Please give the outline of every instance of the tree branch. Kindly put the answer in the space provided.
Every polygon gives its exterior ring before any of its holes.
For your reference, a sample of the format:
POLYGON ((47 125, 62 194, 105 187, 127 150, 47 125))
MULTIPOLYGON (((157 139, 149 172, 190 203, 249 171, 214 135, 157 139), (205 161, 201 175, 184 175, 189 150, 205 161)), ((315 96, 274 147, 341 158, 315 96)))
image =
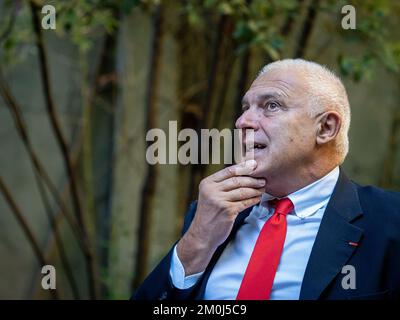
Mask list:
POLYGON ((48 186, 60 207, 60 213, 65 216, 75 234, 79 243, 81 243, 80 237, 75 223, 67 213, 66 207, 58 192, 48 176, 34 150, 29 137, 26 125, 19 108, 16 102, 4 80, 0 68, 0 93, 3 97, 5 102, 13 116, 17 130, 29 155, 35 175, 35 179, 38 186, 42 201, 46 211, 47 217, 52 228, 52 230, 56 238, 57 247, 59 251, 62 264, 66 272, 67 278, 71 286, 73 293, 76 298, 79 298, 79 293, 67 258, 65 252, 64 247, 62 243, 58 226, 52 213, 51 212, 50 205, 45 192, 43 182, 48 186))
POLYGON ((78 191, 77 184, 69 154, 68 146, 62 132, 54 104, 54 101, 51 92, 50 76, 48 70, 47 60, 38 10, 39 8, 34 2, 30 2, 34 30, 37 38, 37 43, 39 58, 39 65, 41 78, 42 78, 45 102, 48 115, 58 144, 62 154, 66 171, 69 178, 72 201, 77 220, 78 221, 83 240, 85 244, 86 251, 83 253, 85 254, 90 295, 92 299, 96 299, 97 295, 96 284, 96 276, 94 256, 92 250, 81 208, 78 191))
POLYGON ((294 53, 294 57, 297 58, 303 57, 304 55, 307 44, 311 35, 311 32, 313 28, 315 21, 317 13, 317 8, 319 4, 319 0, 312 0, 307 9, 307 13, 304 21, 303 24, 298 42, 294 53))
MULTIPOLYGON (((18 206, 10 191, 4 182, 0 175, 0 190, 2 193, 11 210, 29 241, 30 244, 39 263, 42 267, 49 264, 43 253, 35 236, 24 216, 18 206)), ((51 290, 51 295, 52 293, 53 298, 58 299, 58 292, 55 290, 51 290)))
POLYGON ((397 146, 397 142, 399 137, 400 131, 400 110, 395 110, 393 113, 390 128, 389 138, 388 138, 386 155, 384 159, 384 164, 382 174, 380 178, 379 184, 383 187, 389 188, 393 188, 394 186, 396 164, 397 146))
MULTIPOLYGON (((71 158, 74 168, 76 168, 81 147, 82 141, 81 132, 79 132, 72 149, 72 153, 71 158)), ((48 237, 46 242, 44 252, 46 258, 49 259, 55 242, 55 234, 52 229, 48 237)), ((61 224, 62 220, 65 216, 61 208, 57 208, 59 209, 54 213, 54 222, 57 226, 61 224)), ((60 197, 64 203, 69 194, 69 182, 66 182, 61 189, 60 197)), ((39 272, 32 281, 34 283, 31 287, 32 293, 36 285, 34 284, 38 283, 38 280, 41 275, 39 272)), ((79 295, 76 299, 80 299, 79 295)))
POLYGON ((64 201, 61 197, 57 189, 52 181, 35 151, 29 137, 28 131, 21 110, 6 83, 2 74, 1 67, 0 69, 0 94, 3 98, 13 117, 15 126, 34 167, 49 189, 56 201, 60 209, 60 212, 65 216, 81 247, 84 251, 84 244, 80 235, 79 228, 73 219, 68 213, 68 210, 64 201))
POLYGON ((0 45, 6 40, 11 33, 15 24, 17 13, 18 8, 16 7, 19 5, 19 1, 15 0, 12 3, 12 10, 11 15, 9 19, 8 23, 6 27, 0 36, 0 45))
POLYGON ((76 283, 74 275, 67 256, 66 252, 60 233, 59 226, 56 222, 55 216, 53 215, 49 201, 41 179, 37 171, 35 171, 35 177, 40 194, 43 201, 44 208, 48 219, 52 228, 55 239, 56 244, 60 257, 61 263, 65 271, 66 277, 70 285, 74 299, 80 299, 79 291, 76 283))

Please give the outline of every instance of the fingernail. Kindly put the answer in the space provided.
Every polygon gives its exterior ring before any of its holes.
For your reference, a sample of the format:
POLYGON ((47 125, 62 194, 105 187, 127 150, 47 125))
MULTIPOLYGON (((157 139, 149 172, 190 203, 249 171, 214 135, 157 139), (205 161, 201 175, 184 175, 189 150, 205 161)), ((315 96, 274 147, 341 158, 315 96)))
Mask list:
POLYGON ((260 179, 258 183, 260 184, 258 185, 265 185, 265 180, 264 179, 260 179))
POLYGON ((245 166, 251 168, 255 168, 257 164, 258 163, 254 160, 249 160, 245 162, 245 166))

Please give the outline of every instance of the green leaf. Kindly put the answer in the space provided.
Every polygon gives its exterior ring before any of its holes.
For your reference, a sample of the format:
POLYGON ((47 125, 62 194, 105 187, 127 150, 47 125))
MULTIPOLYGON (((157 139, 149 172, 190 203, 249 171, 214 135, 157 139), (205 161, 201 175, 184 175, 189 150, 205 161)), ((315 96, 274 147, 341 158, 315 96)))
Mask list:
POLYGON ((204 0, 204 7, 206 8, 210 8, 215 7, 215 5, 219 2, 216 0, 204 0))
POLYGON ((351 74, 353 70, 353 65, 350 59, 341 55, 339 55, 338 58, 338 63, 340 72, 343 76, 347 76, 351 74))
POLYGON ((16 43, 15 39, 12 37, 8 37, 4 42, 3 46, 5 50, 10 50, 15 47, 16 43))
POLYGON ((121 7, 123 12, 126 14, 129 14, 132 10, 132 9, 136 7, 140 4, 140 0, 123 0, 122 3, 121 7))
POLYGON ((234 11, 232 7, 229 3, 225 2, 223 2, 219 4, 219 11, 223 14, 227 15, 231 15, 235 12, 234 11))
POLYGON ((275 61, 280 59, 280 55, 278 51, 270 45, 269 44, 266 44, 262 45, 262 47, 267 54, 271 57, 271 59, 275 61))

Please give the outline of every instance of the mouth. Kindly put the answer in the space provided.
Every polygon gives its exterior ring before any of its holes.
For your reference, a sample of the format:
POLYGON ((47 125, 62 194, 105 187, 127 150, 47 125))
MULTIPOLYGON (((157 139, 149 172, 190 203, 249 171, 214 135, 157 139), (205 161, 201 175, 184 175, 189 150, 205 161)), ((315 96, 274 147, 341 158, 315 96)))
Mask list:
POLYGON ((258 149, 262 150, 260 149, 264 149, 266 148, 266 144, 261 143, 257 143, 254 145, 254 149, 258 149))
POLYGON ((260 143, 256 143, 256 141, 253 145, 249 145, 245 144, 243 145, 244 151, 245 149, 247 153, 248 152, 252 150, 257 151, 265 149, 267 146, 266 144, 260 143))

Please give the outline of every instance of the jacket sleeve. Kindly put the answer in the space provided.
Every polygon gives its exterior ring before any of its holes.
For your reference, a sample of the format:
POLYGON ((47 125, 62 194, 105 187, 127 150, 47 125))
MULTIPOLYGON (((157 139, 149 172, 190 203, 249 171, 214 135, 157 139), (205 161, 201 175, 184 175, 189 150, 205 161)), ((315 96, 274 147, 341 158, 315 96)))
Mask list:
MULTIPOLYGON (((190 297, 193 290, 196 285, 188 289, 181 290, 173 286, 170 276, 170 267, 174 247, 178 241, 172 246, 172 247, 167 254, 156 267, 147 277, 144 281, 134 293, 131 298, 133 300, 182 300, 187 299, 190 297)), ((189 207, 188 211, 185 216, 184 222, 181 234, 182 235, 187 231, 193 219, 197 206, 197 201, 193 201, 189 207)))

